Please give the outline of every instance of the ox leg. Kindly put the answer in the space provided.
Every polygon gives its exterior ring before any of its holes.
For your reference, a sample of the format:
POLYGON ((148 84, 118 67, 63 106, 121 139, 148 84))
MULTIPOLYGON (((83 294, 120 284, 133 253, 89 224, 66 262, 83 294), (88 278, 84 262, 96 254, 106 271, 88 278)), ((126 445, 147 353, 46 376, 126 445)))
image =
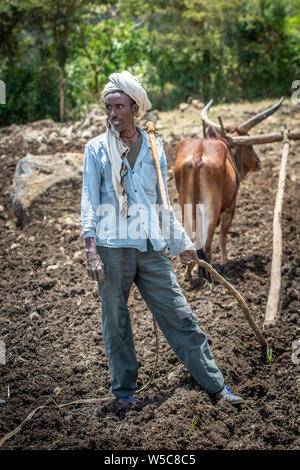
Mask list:
MULTIPOLYGON (((193 239, 194 234, 192 228, 192 205, 189 201, 189 199, 184 199, 182 205, 181 203, 182 209, 182 221, 185 232, 186 232, 190 239, 193 239)), ((195 267, 195 263, 191 262, 185 267, 184 278, 186 280, 191 280, 193 268, 195 267)))
POLYGON ((219 240, 219 244, 221 252, 221 256, 222 264, 224 264, 228 261, 226 244, 227 242, 227 234, 232 221, 234 215, 235 207, 232 207, 232 208, 225 210, 222 217, 220 231, 219 240))
MULTIPOLYGON (((216 225, 216 217, 214 213, 214 207, 209 203, 199 204, 197 215, 196 245, 198 258, 209 263, 211 259, 212 253, 212 240, 216 225)), ((198 277, 201 279, 205 279, 212 283, 213 280, 209 272, 206 271, 204 267, 198 266, 198 277)))
MULTIPOLYGON (((199 259, 207 262, 207 258, 204 249, 207 237, 207 215, 205 211, 205 204, 198 204, 196 211, 196 249, 197 255, 199 259)), ((199 279, 207 279, 207 274, 206 270, 202 266, 198 266, 198 275, 199 279)))
POLYGON ((192 262, 188 264, 185 269, 184 275, 184 279, 187 280, 191 280, 192 276, 192 271, 195 265, 194 262, 192 262))
MULTIPOLYGON (((205 261, 210 264, 211 263, 212 253, 212 244, 210 239, 206 241, 205 249, 203 250, 199 250, 200 252, 198 255, 199 259, 203 259, 205 261)), ((214 279, 210 273, 211 272, 206 271, 206 269, 200 266, 198 268, 198 273, 199 277, 203 276, 202 277, 212 284, 214 283, 214 279)))
MULTIPOLYGON (((200 266, 198 266, 198 277, 201 279, 208 279, 208 275, 209 275, 204 267, 200 266)), ((204 251, 201 247, 201 249, 197 249, 197 254, 199 259, 204 261, 207 262, 207 259, 204 251)))

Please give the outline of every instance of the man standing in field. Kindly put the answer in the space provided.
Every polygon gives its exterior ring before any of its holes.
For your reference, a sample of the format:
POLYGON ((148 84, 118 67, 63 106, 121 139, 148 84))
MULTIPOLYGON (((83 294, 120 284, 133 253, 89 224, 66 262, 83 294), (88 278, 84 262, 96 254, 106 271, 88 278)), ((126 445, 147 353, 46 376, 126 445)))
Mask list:
MULTIPOLYGON (((214 360, 205 335, 199 327, 191 310, 179 286, 172 266, 165 252, 167 246, 170 255, 179 255, 184 265, 198 258, 193 244, 176 218, 168 199, 169 209, 166 214, 156 208, 162 203, 148 137, 146 132, 135 126, 135 117, 141 117, 152 107, 147 94, 136 78, 126 71, 111 75, 102 95, 104 100, 108 119, 106 132, 90 140, 86 146, 84 158, 81 217, 82 221, 82 236, 85 240, 88 275, 97 281, 102 302, 102 317, 103 339, 111 377, 111 391, 120 405, 125 406, 136 402, 137 378, 138 368, 127 302, 131 285, 135 283, 171 347, 201 387, 218 399, 224 399, 235 405, 243 402, 242 398, 232 394, 224 384, 224 379, 214 360)), ((157 139, 158 154, 165 187, 167 194, 167 162, 161 141, 157 139)))

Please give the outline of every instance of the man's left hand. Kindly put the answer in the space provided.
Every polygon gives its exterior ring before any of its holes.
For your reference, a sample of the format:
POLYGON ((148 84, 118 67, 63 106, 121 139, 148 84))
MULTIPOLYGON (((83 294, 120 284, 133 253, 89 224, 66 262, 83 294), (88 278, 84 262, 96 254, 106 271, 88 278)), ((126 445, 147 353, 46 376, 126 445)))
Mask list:
POLYGON ((185 250, 184 252, 180 253, 180 258, 183 265, 185 265, 189 264, 193 261, 198 261, 198 258, 197 253, 195 249, 191 249, 189 250, 185 250))

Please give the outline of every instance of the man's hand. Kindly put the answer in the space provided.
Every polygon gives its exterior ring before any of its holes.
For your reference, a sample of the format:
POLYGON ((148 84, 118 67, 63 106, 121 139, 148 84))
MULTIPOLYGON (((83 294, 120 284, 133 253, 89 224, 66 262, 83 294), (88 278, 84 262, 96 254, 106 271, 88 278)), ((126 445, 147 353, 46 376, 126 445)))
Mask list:
POLYGON ((96 281, 103 282, 104 280, 104 271, 103 264, 97 252, 97 251, 94 239, 89 237, 85 239, 86 251, 87 262, 86 263, 87 272, 89 276, 92 279, 96 281))
POLYGON ((198 258, 197 253, 195 249, 189 249, 191 250, 187 250, 181 253, 180 254, 180 258, 183 265, 185 265, 189 264, 193 261, 198 261, 198 258))

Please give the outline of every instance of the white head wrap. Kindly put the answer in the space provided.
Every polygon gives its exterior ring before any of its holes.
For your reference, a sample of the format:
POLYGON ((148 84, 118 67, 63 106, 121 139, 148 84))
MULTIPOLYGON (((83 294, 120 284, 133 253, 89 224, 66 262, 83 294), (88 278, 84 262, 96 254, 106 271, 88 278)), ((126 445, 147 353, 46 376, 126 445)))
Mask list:
POLYGON ((114 73, 109 76, 109 81, 104 88, 102 95, 103 100, 105 100, 105 96, 110 93, 118 91, 122 91, 132 98, 136 102, 139 107, 139 111, 137 117, 142 118, 146 112, 146 111, 151 109, 152 105, 148 98, 147 94, 145 90, 140 84, 136 77, 131 74, 126 70, 119 73, 114 73))

